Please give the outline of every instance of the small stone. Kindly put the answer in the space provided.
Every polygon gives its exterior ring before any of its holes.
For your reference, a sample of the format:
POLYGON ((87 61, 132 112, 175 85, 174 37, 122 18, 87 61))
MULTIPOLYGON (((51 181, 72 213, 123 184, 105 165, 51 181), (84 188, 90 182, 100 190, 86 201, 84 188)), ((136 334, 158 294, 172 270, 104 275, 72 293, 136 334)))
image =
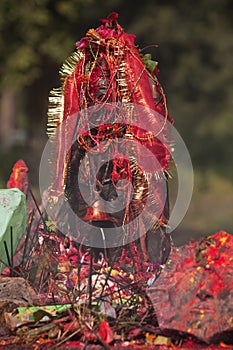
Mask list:
POLYGON ((20 277, 0 277, 0 302, 1 304, 6 303, 13 303, 17 305, 15 306, 24 306, 35 305, 38 301, 37 295, 36 294, 34 290, 29 284, 26 280, 20 277))

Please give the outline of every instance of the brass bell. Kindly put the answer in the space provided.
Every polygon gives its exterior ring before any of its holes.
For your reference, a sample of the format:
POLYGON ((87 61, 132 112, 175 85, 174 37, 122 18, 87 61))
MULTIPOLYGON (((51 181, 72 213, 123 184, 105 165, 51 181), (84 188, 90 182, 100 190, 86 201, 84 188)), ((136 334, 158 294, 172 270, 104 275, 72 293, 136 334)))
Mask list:
POLYGON ((82 220, 87 221, 107 221, 111 220, 110 216, 106 213, 103 205, 101 201, 97 200, 93 205, 93 207, 89 207, 88 206, 86 215, 82 218, 82 220))

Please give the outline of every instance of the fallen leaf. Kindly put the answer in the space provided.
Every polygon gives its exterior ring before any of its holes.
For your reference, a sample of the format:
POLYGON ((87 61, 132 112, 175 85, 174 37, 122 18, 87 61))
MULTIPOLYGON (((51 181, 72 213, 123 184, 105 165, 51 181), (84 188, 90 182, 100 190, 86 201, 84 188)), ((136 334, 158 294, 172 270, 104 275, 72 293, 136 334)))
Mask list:
POLYGON ((99 335, 102 340, 108 344, 110 344, 114 339, 114 335, 112 330, 108 322, 104 320, 100 323, 99 330, 99 335))

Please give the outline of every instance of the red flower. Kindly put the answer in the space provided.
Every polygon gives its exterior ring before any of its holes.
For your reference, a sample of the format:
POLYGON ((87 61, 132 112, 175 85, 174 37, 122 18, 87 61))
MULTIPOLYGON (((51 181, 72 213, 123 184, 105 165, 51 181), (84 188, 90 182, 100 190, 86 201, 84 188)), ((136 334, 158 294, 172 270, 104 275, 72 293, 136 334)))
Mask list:
POLYGON ((14 165, 13 169, 7 184, 7 188, 17 188, 21 190, 25 194, 27 194, 29 182, 28 177, 28 168, 23 160, 18 160, 14 165))
POLYGON ((114 12, 113 12, 106 18, 108 19, 100 19, 99 22, 104 25, 110 24, 111 20, 112 21, 116 22, 116 20, 119 16, 118 13, 114 12))
POLYGON ((106 18, 111 21, 112 21, 116 20, 119 16, 119 14, 115 12, 113 12, 106 18))

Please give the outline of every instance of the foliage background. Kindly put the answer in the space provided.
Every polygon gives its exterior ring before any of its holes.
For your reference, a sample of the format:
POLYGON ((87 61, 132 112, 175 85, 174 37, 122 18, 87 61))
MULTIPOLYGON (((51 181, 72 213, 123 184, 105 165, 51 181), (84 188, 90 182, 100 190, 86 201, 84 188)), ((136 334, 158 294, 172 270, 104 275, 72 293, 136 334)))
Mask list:
MULTIPOLYGON (((195 184, 192 202, 185 218, 173 234, 175 243, 179 244, 191 237, 210 234, 220 229, 232 232, 233 216, 233 153, 232 149, 233 123, 232 113, 233 105, 233 84, 232 69, 233 45, 232 36, 233 32, 231 15, 233 8, 232 0, 199 0, 195 1, 179 0, 175 1, 169 0, 126 0, 97 1, 91 0, 0 0, 0 70, 1 74, 0 91, 1 102, 0 107, 0 187, 4 188, 14 162, 21 157, 26 161, 30 169, 31 181, 36 190, 38 186, 38 171, 41 153, 46 142, 46 117, 49 90, 60 85, 58 71, 63 62, 74 50, 74 43, 86 34, 87 29, 98 26, 98 18, 105 18, 113 10, 120 14, 119 21, 126 31, 137 36, 136 42, 141 48, 150 45, 160 45, 148 48, 145 52, 151 52, 155 60, 159 61, 160 72, 158 77, 166 92, 170 115, 174 118, 176 127, 182 136, 190 152, 195 172, 195 184)), ((174 201, 176 189, 176 175, 174 170, 174 178, 171 184, 171 202, 174 201)))

